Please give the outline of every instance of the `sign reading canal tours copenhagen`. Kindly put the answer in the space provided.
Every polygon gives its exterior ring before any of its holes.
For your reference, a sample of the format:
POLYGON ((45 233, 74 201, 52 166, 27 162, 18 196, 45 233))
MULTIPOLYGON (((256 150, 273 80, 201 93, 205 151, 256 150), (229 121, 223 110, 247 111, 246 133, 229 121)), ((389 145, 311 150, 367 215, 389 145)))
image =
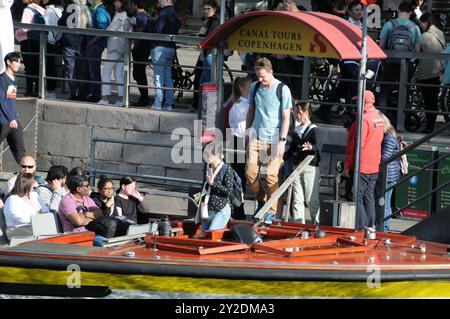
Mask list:
POLYGON ((339 58, 338 54, 330 42, 307 24, 297 20, 292 20, 277 16, 264 16, 255 19, 236 30, 226 41, 230 50, 245 51, 250 51, 262 53, 281 54, 286 55, 311 56, 335 58, 339 58))

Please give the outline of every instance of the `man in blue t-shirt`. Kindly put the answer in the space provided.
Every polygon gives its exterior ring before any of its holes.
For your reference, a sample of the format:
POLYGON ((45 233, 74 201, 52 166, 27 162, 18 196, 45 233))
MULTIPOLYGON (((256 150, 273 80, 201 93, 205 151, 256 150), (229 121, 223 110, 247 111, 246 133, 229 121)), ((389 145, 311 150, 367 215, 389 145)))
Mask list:
MULTIPOLYGON (((285 149, 286 139, 289 128, 292 103, 291 93, 287 85, 283 84, 278 80, 274 76, 271 62, 266 58, 260 58, 256 62, 254 67, 258 80, 251 85, 249 96, 249 106, 246 123, 246 129, 250 129, 246 173, 248 184, 258 201, 258 207, 261 208, 265 201, 269 199, 274 192, 278 189, 278 175, 285 149), (265 176, 266 184, 263 188, 260 179, 261 175, 265 176)), ((265 223, 270 224, 275 217, 277 206, 277 201, 275 201, 272 206, 264 221, 265 223)))
MULTIPOLYGON (((394 24, 401 26, 406 26, 409 30, 411 38, 413 42, 411 52, 421 52, 421 33, 419 27, 412 21, 410 19, 413 12, 413 7, 411 3, 403 2, 398 6, 398 18, 388 22, 384 25, 380 34, 380 48, 387 50, 394 50, 389 46, 394 44, 392 38, 393 32, 395 28, 394 24)), ((401 65, 399 59, 387 59, 383 62, 382 67, 383 81, 392 82, 398 82, 400 78, 400 69, 401 65)), ((379 98, 377 100, 381 109, 389 106, 387 104, 387 99, 397 87, 396 85, 382 84, 379 98)), ((387 114, 393 123, 396 127, 396 111, 387 110, 387 114)), ((413 75, 413 64, 408 62, 408 83, 413 75)))
POLYGON ((19 70, 21 62, 21 55, 16 52, 12 52, 5 55, 4 62, 6 67, 6 71, 0 75, 0 144, 6 138, 8 144, 13 156, 17 163, 20 163, 20 161, 25 154, 25 150, 23 136, 23 131, 16 108, 16 102, 17 88, 15 84, 15 75, 19 70))

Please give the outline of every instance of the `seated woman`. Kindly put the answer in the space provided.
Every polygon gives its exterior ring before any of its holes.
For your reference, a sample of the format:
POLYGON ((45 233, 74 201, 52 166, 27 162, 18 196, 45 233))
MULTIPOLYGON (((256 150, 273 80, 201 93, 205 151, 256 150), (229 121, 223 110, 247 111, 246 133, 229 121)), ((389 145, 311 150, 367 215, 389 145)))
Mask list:
POLYGON ((98 191, 91 194, 91 197, 96 205, 102 210, 104 216, 118 216, 117 210, 114 202, 115 198, 114 193, 113 181, 102 174, 99 178, 97 187, 98 191))
POLYGON ((40 185, 35 189, 36 191, 45 203, 51 212, 57 213, 59 206, 60 202, 64 196, 66 196, 69 192, 65 184, 67 179, 68 171, 66 167, 57 165, 59 166, 51 166, 47 174, 46 183, 42 185, 40 185))
POLYGON ((206 176, 206 181, 204 189, 205 197, 204 202, 208 210, 208 218, 202 220, 202 234, 206 230, 213 230, 225 228, 231 216, 231 196, 233 189, 233 183, 234 175, 230 166, 222 161, 223 155, 223 145, 219 142, 212 142, 205 146, 204 155, 203 154, 205 160, 208 165, 206 176))
POLYGON ((97 217, 102 216, 102 211, 98 208, 94 202, 89 196, 91 192, 87 179, 81 176, 74 175, 68 178, 67 183, 70 193, 63 198, 60 203, 58 212, 58 216, 61 222, 63 228, 63 232, 78 232, 85 231, 85 226, 97 217))
POLYGON ((36 192, 32 192, 35 182, 34 175, 30 173, 25 173, 19 175, 11 192, 7 195, 4 207, 4 211, 6 226, 6 236, 10 241, 12 237, 19 236, 25 236, 33 234, 31 226, 31 216, 44 212, 44 213, 49 212, 48 208, 36 192))
POLYGON ((138 215, 149 211, 149 207, 144 200, 144 196, 137 191, 136 186, 136 182, 135 178, 131 177, 123 177, 120 181, 120 187, 118 191, 117 190, 118 195, 114 199, 115 208, 117 211, 117 216, 123 216, 127 218, 127 220, 137 223, 138 215))

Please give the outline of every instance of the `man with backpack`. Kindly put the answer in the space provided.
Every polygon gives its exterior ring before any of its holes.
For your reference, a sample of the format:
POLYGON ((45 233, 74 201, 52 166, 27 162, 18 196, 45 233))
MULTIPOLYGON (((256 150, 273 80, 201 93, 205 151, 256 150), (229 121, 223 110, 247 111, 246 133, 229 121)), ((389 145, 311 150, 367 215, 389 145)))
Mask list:
MULTIPOLYGON (((398 18, 388 22, 384 26, 380 35, 380 47, 385 50, 394 51, 397 53, 404 52, 420 52, 421 48, 421 33, 419 27, 412 21, 410 19, 413 12, 413 6, 407 2, 402 2, 398 8, 398 18)), ((383 71, 383 81, 394 82, 398 82, 400 78, 401 63, 401 59, 395 58, 387 58, 383 64, 382 73, 383 71)), ((383 108, 387 107, 387 99, 392 93, 396 89, 396 85, 382 84, 379 100, 379 107, 383 108)), ((396 124, 396 116, 395 112, 389 111, 387 113, 389 118, 396 124)), ((413 64, 409 62, 408 69, 408 83, 413 72, 413 64)))
MULTIPOLYGON (((254 67, 258 81, 251 84, 249 96, 249 106, 246 123, 246 130, 251 129, 246 138, 249 138, 249 143, 247 149, 247 157, 246 176, 248 184, 258 201, 258 211, 278 188, 278 176, 285 149, 286 139, 289 129, 292 104, 292 97, 289 88, 273 76, 272 63, 266 58, 260 58, 256 62, 254 67), (264 176, 265 180, 264 187, 260 179, 264 176)), ((276 200, 263 221, 267 224, 271 224, 275 218, 275 214, 277 210, 277 202, 276 200)))

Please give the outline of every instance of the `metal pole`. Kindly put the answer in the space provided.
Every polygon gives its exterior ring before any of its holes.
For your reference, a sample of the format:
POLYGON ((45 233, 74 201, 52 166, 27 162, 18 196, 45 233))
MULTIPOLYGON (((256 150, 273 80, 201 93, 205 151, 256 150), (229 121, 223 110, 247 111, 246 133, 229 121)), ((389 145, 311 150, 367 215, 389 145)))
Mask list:
POLYGON ((407 87, 406 82, 408 81, 408 77, 409 69, 408 71, 409 60, 405 59, 401 59, 401 64, 399 90, 398 96, 397 117, 397 123, 396 128, 399 133, 404 131, 405 114, 404 109, 406 107, 407 95, 407 87))
POLYGON ((360 185, 359 186, 360 173, 360 169, 361 151, 360 147, 362 140, 363 109, 364 99, 364 93, 366 85, 366 80, 365 76, 366 72, 367 54, 366 40, 367 36, 367 25, 368 13, 367 6, 364 6, 363 26, 362 37, 361 59, 360 66, 358 84, 358 93, 357 110, 358 118, 357 116, 356 146, 354 168, 354 194, 353 199, 355 203, 356 211, 356 219, 358 225, 358 215, 359 207, 358 200, 360 185))
POLYGON ((46 68, 46 64, 47 42, 47 33, 45 32, 40 32, 39 51, 40 62, 39 67, 39 77, 38 82, 39 88, 38 93, 39 91, 39 98, 44 99, 45 99, 45 84, 46 68))
POLYGON ((129 70, 130 66, 130 54, 131 50, 130 43, 130 39, 126 38, 125 41, 125 50, 124 59, 123 80, 123 106, 127 108, 129 105, 129 90, 130 74, 129 70))
MULTIPOLYGON (((224 92, 223 87, 223 78, 224 56, 224 49, 222 44, 217 51, 217 61, 216 65, 217 73, 217 77, 216 81, 218 85, 217 102, 216 124, 216 128, 222 129, 222 108, 224 92)), ((223 24, 225 22, 226 4, 226 0, 221 0, 220 5, 220 24, 223 24)), ((214 68, 214 63, 213 66, 214 68)))
POLYGON ((302 80, 302 84, 301 99, 305 101, 309 100, 309 88, 310 90, 309 82, 309 78, 311 71, 311 58, 309 57, 304 57, 303 64, 302 80))

